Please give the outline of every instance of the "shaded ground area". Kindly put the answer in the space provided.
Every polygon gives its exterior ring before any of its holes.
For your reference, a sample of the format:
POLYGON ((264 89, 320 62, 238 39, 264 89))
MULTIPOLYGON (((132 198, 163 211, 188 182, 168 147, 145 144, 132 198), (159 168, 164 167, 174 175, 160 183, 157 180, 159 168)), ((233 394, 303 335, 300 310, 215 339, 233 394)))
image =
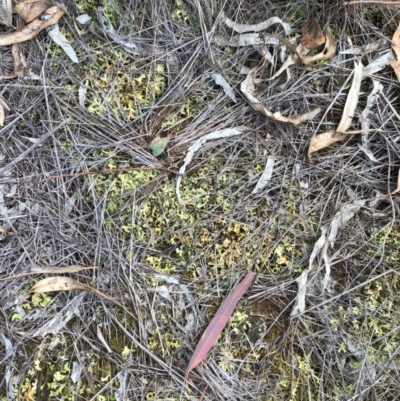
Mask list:
MULTIPOLYGON (((199 400, 203 391, 205 400, 394 400, 399 398, 400 236, 398 197, 384 195, 396 189, 399 166, 399 83, 389 65, 363 81, 352 129, 358 129, 375 79, 384 86, 369 116, 371 131, 363 137, 355 135, 313 155, 313 164, 306 158, 310 137, 339 125, 355 60, 367 65, 390 49, 390 41, 399 23, 398 7, 374 6, 344 6, 342 1, 245 1, 161 0, 104 1, 100 10, 96 0, 68 2, 69 15, 60 20, 59 27, 75 49, 80 63, 73 63, 45 32, 21 46, 28 63, 26 79, 0 81, 1 95, 11 107, 0 135, 0 400, 199 400), (321 114, 298 126, 271 121, 255 111, 241 95, 242 67, 255 67, 263 47, 219 45, 212 39, 217 35, 228 38, 236 35, 221 19, 221 12, 238 23, 256 24, 276 15, 296 30, 288 37, 295 39, 305 21, 312 16, 336 38, 336 56, 309 66, 297 64, 276 80, 259 84, 258 97, 269 109, 293 116, 321 106, 321 114), (189 395, 183 385, 185 370, 199 338, 221 303, 249 269, 258 274, 208 358, 191 373, 189 395), (307 267, 322 228, 330 225, 343 206, 359 201, 364 204, 339 231, 325 258, 318 255, 310 272, 305 312, 291 317, 298 290, 296 280, 307 267), (179 204, 175 191, 176 175, 190 146, 205 134, 241 125, 251 129, 238 136, 208 142, 195 155, 182 180, 181 195, 186 205, 179 204), (79 290, 26 295, 37 280, 54 275, 65 275, 97 289, 124 307, 91 293, 79 290), (156 158, 148 151, 148 143, 158 134, 163 136, 174 131, 165 153, 156 158), (255 196, 252 192, 271 155, 276 163, 267 186, 255 196), (209 75, 221 74, 235 91, 236 104, 209 75), (65 274, 58 269, 68 266, 97 266, 101 268, 65 274), (53 268, 53 274, 23 275, 36 268, 53 268), (81 26, 75 18, 87 12, 93 20, 81 26), (327 259, 331 267, 329 286, 323 287, 327 259), (366 139, 374 160, 358 146, 366 139), (382 40, 371 52, 365 46, 382 40), (51 132, 45 141, 31 142, 51 132)), ((273 57, 261 72, 261 78, 271 77, 281 64, 281 44, 267 47, 273 57)), ((10 46, 1 49, 1 75, 13 70, 10 46)), ((265 31, 284 36, 283 26, 274 24, 265 31)))

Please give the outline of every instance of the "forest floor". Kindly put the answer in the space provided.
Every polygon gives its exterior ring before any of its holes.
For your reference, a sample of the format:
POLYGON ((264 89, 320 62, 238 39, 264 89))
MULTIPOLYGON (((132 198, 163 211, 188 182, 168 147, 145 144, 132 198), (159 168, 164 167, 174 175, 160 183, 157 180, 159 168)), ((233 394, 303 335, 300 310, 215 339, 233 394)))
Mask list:
MULTIPOLYGON (((68 12, 58 22, 59 28, 74 50, 78 62, 73 62, 46 29, 20 46, 27 63, 22 77, 0 81, 0 95, 6 104, 4 125, 0 128, 0 400, 322 400, 398 400, 400 396, 400 213, 397 193, 400 159, 400 84, 387 59, 400 18, 398 6, 348 4, 334 0, 231 0, 69 0, 64 3, 68 12), (309 64, 297 62, 275 79, 254 81, 256 97, 267 110, 294 117, 320 108, 320 112, 296 125, 264 116, 243 91, 246 74, 266 58, 256 77, 266 79, 272 77, 298 44, 303 26, 312 16, 335 39, 334 55, 309 64), (185 387, 185 373, 198 340, 220 306, 249 270, 257 274, 207 357, 192 371, 185 387), (360 131, 307 156, 311 138, 339 127, 355 72, 355 62, 365 67, 349 131, 360 131), (29 292, 41 279, 64 276, 85 286, 68 291, 29 292), (159 156, 153 156, 148 144, 156 137, 171 135, 169 143, 159 156), (240 34, 240 24, 258 24, 272 17, 280 18, 269 26, 252 26, 240 34), (182 166, 190 149, 193 155, 182 175, 182 166), (214 140, 199 140, 214 132, 214 140), (262 189, 255 189, 263 175, 262 189), (91 20, 77 18, 85 13, 91 20)), ((14 71, 12 46, 1 47, 0 76, 14 71)), ((16 29, 2 26, 0 36, 16 29)))

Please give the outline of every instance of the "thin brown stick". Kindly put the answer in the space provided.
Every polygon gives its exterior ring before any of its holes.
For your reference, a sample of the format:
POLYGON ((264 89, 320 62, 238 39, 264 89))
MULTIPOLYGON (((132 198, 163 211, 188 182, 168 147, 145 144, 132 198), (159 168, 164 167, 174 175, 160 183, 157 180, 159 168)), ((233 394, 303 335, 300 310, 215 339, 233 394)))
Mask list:
POLYGON ((37 185, 50 180, 59 178, 72 177, 77 177, 81 176, 108 173, 118 173, 127 171, 140 170, 164 170, 171 173, 177 175, 181 175, 177 171, 162 167, 141 167, 137 168, 129 167, 128 168, 108 169, 97 171, 89 171, 77 173, 73 173, 57 175, 48 177, 45 179, 36 182, 34 185, 37 185))
POLYGON ((364 0, 353 0, 344 3, 345 6, 356 5, 400 5, 400 1, 384 1, 364 0))

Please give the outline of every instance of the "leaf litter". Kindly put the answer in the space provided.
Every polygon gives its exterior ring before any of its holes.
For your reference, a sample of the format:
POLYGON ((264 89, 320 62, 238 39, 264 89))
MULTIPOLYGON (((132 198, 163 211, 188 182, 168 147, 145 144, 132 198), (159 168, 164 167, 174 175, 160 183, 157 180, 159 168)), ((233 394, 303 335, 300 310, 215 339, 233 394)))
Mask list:
POLYGON ((208 325, 194 351, 185 374, 185 381, 186 387, 188 382, 190 372, 205 358, 214 345, 231 317, 238 302, 242 296, 251 284, 255 276, 253 272, 248 272, 244 279, 242 280, 228 296, 222 304, 208 325))

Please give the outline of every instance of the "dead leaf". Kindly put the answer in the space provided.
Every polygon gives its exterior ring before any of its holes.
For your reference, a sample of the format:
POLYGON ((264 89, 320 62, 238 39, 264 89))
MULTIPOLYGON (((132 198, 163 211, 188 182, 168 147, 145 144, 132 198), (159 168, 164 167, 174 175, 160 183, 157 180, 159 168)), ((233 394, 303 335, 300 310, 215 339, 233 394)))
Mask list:
POLYGON ((325 45, 324 50, 316 55, 312 56, 303 56, 302 61, 305 65, 309 65, 316 61, 326 58, 326 59, 330 59, 334 54, 336 50, 336 43, 334 38, 328 30, 325 34, 325 45))
POLYGON ((185 376, 185 381, 186 387, 190 372, 203 360, 214 345, 222 331, 228 322, 239 300, 253 281, 255 274, 251 272, 248 272, 244 279, 240 282, 221 305, 219 309, 207 327, 199 341, 189 363, 185 376))
POLYGON ((346 136, 347 135, 335 133, 337 132, 333 130, 320 134, 316 135, 311 139, 308 151, 308 157, 311 162, 311 154, 317 151, 325 148, 336 142, 344 140, 346 136))
POLYGON ((50 5, 51 7, 51 2, 40 0, 38 0, 33 2, 29 1, 23 1, 13 6, 13 12, 21 16, 26 23, 32 22, 36 18, 40 16, 50 5))
POLYGON ((12 45, 12 54, 14 62, 14 72, 16 77, 19 78, 23 78, 24 76, 24 69, 27 67, 26 60, 22 52, 22 48, 20 44, 21 43, 16 43, 12 45))
POLYGON ((301 44, 310 50, 315 48, 325 43, 325 37, 318 22, 315 18, 311 17, 302 27, 301 32, 302 30, 302 36, 300 40, 301 44))
POLYGON ((399 61, 395 59, 390 57, 389 59, 388 57, 388 61, 390 65, 393 69, 399 82, 400 82, 400 63, 399 61))
POLYGON ((178 200, 179 204, 185 205, 185 203, 181 197, 180 192, 180 186, 182 179, 183 175, 185 174, 186 168, 193 158, 196 151, 197 151, 208 141, 215 139, 226 138, 242 134, 244 132, 249 131, 252 129, 242 126, 231 128, 223 129, 225 130, 214 131, 199 138, 194 144, 190 146, 187 153, 183 164, 180 168, 176 183, 176 193, 178 200))
MULTIPOLYGON (((360 63, 355 63, 354 75, 351 88, 348 95, 341 120, 337 129, 316 135, 311 139, 308 151, 308 157, 311 163, 312 162, 311 157, 312 153, 325 148, 336 142, 343 140, 347 137, 346 133, 351 124, 359 98, 360 87, 363 74, 363 65, 360 63)), ((360 133, 364 132, 363 130, 351 132, 351 134, 360 133)))
POLYGON ((358 103, 361 83, 363 74, 363 66, 361 62, 355 63, 354 74, 352 83, 345 105, 343 113, 342 118, 336 131, 342 132, 346 132, 351 125, 354 115, 356 107, 358 103))
POLYGON ((392 48, 396 55, 398 61, 399 59, 400 61, 400 23, 399 26, 395 32, 392 38, 392 48))
MULTIPOLYGON (((260 67, 261 63, 259 65, 250 70, 245 80, 241 84, 241 90, 249 102, 252 107, 263 114, 267 117, 277 121, 291 123, 297 125, 303 122, 316 116, 321 110, 320 108, 315 109, 309 112, 302 115, 290 117, 285 117, 279 112, 272 112, 267 109, 255 96, 255 91, 256 87, 255 80, 255 76, 258 71, 260 67)), ((291 56, 293 59, 298 58, 296 55, 291 56)))
POLYGON ((0 4, 0 23, 1 23, 7 26, 11 26, 12 24, 12 0, 3 0, 0 4))
POLYGON ((49 26, 55 24, 64 14, 66 12, 57 6, 53 6, 46 10, 46 14, 42 18, 44 19, 36 19, 22 29, 9 34, 4 35, 0 36, 0 46, 5 46, 23 42, 30 40, 36 36, 37 36, 40 31, 49 26))
POLYGON ((255 32, 264 31, 272 25, 277 24, 281 24, 284 29, 286 35, 290 35, 293 31, 289 24, 284 22, 278 17, 272 17, 267 20, 257 24, 250 25, 244 24, 240 24, 230 19, 223 13, 222 13, 221 17, 227 26, 239 33, 250 32, 255 32))
POLYGON ((68 277, 54 276, 56 277, 51 277, 41 280, 34 285, 29 292, 30 293, 36 292, 43 293, 55 291, 67 291, 75 289, 86 289, 87 286, 72 279, 68 277))
POLYGON ((122 305, 117 301, 98 290, 68 277, 58 276, 54 276, 41 280, 34 285, 28 293, 29 294, 36 292, 70 291, 69 290, 77 289, 89 291, 107 300, 112 302, 126 311, 129 315, 133 316, 131 312, 129 311, 122 305))

